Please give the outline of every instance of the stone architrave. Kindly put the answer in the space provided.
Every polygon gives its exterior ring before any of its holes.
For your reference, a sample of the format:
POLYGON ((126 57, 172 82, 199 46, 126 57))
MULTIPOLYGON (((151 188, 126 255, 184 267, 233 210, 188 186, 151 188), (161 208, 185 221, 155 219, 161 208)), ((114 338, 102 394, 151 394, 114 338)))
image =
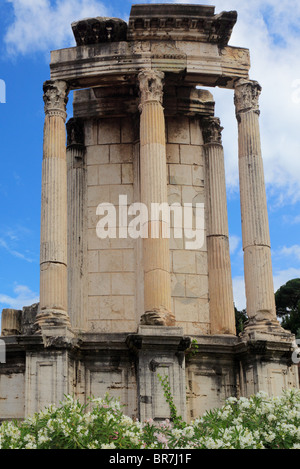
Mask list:
MULTIPOLYGON (((140 72, 138 76, 140 91, 140 104, 139 109, 141 113, 140 122, 140 154, 141 202, 147 206, 149 218, 151 213, 151 204, 156 203, 160 204, 168 202, 167 195, 167 176, 165 127, 164 114, 162 105, 163 91, 163 83, 164 73, 150 69, 140 72)), ((174 325, 174 317, 171 311, 171 290, 169 256, 169 238, 162 235, 168 231, 164 221, 157 219, 146 224, 146 235, 143 241, 144 275, 144 313, 140 322, 145 325, 162 325, 169 326, 174 325), (159 237, 153 237, 152 228, 156 229, 159 237)))
POLYGON ((41 230, 40 275, 40 311, 36 318, 36 323, 39 329, 43 326, 70 326, 67 310, 67 175, 66 152, 66 134, 65 123, 67 115, 66 108, 68 97, 68 84, 64 81, 50 81, 44 82, 44 92, 45 114, 42 175, 41 230))
POLYGON ((207 210, 208 214, 207 237, 208 265, 209 289, 210 309, 211 331, 211 335, 224 334, 230 334, 235 335, 235 320, 230 258, 226 193, 224 157, 221 134, 223 129, 220 124, 220 120, 215 117, 202 119, 202 130, 205 147, 208 205, 207 210))
POLYGON ((246 291, 247 313, 249 320, 249 326, 263 327, 269 325, 279 326, 276 315, 272 269, 269 228, 263 164, 261 149, 259 122, 259 98, 261 91, 261 87, 257 81, 241 79, 235 83, 235 93, 234 100, 238 125, 239 172, 242 226, 242 232, 244 256, 245 287, 246 291))

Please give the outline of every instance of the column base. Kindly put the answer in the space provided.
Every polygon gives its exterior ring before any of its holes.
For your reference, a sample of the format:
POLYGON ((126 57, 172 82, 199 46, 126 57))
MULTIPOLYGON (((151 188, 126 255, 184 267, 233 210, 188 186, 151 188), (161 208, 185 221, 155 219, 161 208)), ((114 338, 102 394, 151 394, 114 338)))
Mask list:
POLYGON ((175 318, 173 314, 167 311, 147 311, 142 315, 140 324, 143 325, 148 326, 146 325, 153 326, 174 326, 175 324, 175 318))
POLYGON ((71 328, 71 325, 69 317, 66 311, 50 309, 46 309, 41 311, 37 314, 35 324, 37 328, 36 333, 41 333, 42 327, 66 327, 71 328))
POLYGON ((247 339, 251 339, 253 335, 257 336, 258 335, 265 335, 269 336, 271 335, 280 336, 283 338, 290 338, 292 334, 288 331, 286 329, 282 328, 280 324, 276 319, 272 320, 263 320, 259 321, 250 319, 250 320, 246 322, 244 332, 240 334, 241 337, 247 339))

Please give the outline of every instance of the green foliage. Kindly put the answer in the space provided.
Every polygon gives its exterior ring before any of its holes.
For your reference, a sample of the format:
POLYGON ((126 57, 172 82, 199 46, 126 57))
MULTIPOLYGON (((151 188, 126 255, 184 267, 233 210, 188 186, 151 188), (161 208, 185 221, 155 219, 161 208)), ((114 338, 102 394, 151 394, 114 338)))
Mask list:
POLYGON ((158 377, 163 388, 166 401, 168 403, 170 411, 172 421, 176 427, 180 427, 180 426, 184 425, 183 421, 181 416, 178 416, 177 409, 174 403, 173 397, 171 391, 170 385, 169 383, 169 379, 167 375, 163 377, 159 374, 158 373, 158 377))
POLYGON ((296 278, 287 282, 287 283, 279 288, 275 294, 276 312, 278 317, 282 318, 281 324, 283 328, 289 330, 299 338, 300 338, 299 330, 300 328, 300 279, 296 278))
POLYGON ((279 316, 283 315, 288 314, 292 311, 296 311, 299 310, 300 302, 300 278, 296 278, 289 281, 278 289, 275 294, 275 298, 277 314, 279 316))
POLYGON ((235 316, 236 334, 238 335, 242 332, 244 331, 245 322, 249 319, 248 318, 245 310, 240 311, 235 307, 235 316))
POLYGON ((170 407, 173 421, 166 420, 160 423, 149 419, 142 423, 123 414, 120 402, 106 395, 104 399, 91 399, 91 410, 68 395, 60 407, 51 406, 21 422, 4 422, 0 428, 0 449, 181 449, 300 449, 300 390, 293 389, 285 391, 280 397, 269 397, 262 391, 249 399, 230 397, 220 409, 213 409, 190 423, 185 422, 178 416, 166 377, 161 377, 161 382, 170 407))
POLYGON ((192 339, 191 344, 188 350, 187 349, 186 359, 194 357, 199 349, 199 345, 196 339, 192 339))

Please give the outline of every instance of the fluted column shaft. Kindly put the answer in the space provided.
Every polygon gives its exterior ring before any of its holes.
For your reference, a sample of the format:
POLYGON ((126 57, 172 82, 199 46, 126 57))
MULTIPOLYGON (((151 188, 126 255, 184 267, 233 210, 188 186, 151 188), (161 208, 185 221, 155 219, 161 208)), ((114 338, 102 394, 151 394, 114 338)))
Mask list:
MULTIPOLYGON (((140 167, 141 189, 141 202, 147 206, 149 218, 151 213, 151 204, 155 203, 159 204, 167 203, 167 176, 165 127, 164 114, 162 105, 163 85, 163 73, 149 70, 140 73, 138 77, 141 95, 140 104, 140 167)), ((144 282, 144 313, 141 320, 141 324, 152 325, 174 325, 174 317, 171 312, 171 290, 169 256, 169 239, 163 236, 164 230, 163 221, 158 219, 148 223, 146 229, 147 236, 143 240, 144 282), (153 228, 156 233, 157 238, 153 236, 153 228)))
POLYGON ((230 259, 226 191, 224 160, 224 155, 221 140, 221 133, 222 129, 218 118, 208 118, 202 120, 202 130, 204 142, 206 165, 207 189, 207 210, 208 214, 207 225, 207 240, 210 308, 211 334, 235 334, 235 319, 230 259))
POLYGON ((73 330, 87 330, 87 250, 86 227, 87 223, 86 204, 85 197, 86 177, 85 156, 86 148, 84 144, 84 122, 79 118, 71 118, 67 123, 67 157, 68 179, 68 282, 68 308, 73 330))
POLYGON ((249 319, 249 325, 260 325, 261 327, 267 323, 273 322, 277 325, 272 269, 268 216, 263 165, 261 150, 259 123, 259 106, 258 102, 261 91, 260 85, 255 81, 241 79, 236 82, 235 89, 235 99, 236 115, 238 123, 239 165, 240 196, 241 202, 242 232, 244 256, 245 286, 246 290, 247 312, 249 319))
POLYGON ((70 325, 67 309, 67 179, 66 148, 66 131, 65 126, 68 89, 67 83, 63 81, 49 81, 44 83, 45 120, 44 131, 42 174, 41 231, 40 270, 40 311, 37 317, 37 325, 40 327, 44 325, 70 325))

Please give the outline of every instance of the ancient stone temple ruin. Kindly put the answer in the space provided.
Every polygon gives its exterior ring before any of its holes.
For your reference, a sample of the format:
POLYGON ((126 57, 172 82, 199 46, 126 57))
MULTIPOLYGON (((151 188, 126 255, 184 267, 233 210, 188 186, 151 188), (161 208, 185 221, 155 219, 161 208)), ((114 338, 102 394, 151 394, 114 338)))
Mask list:
POLYGON ((128 415, 143 419, 151 417, 158 420, 169 417, 169 408, 163 395, 160 376, 167 376, 178 412, 189 421, 208 409, 221 405, 228 396, 249 396, 261 390, 277 395, 285 388, 298 386, 297 370, 292 360, 293 336, 281 328, 276 318, 267 210, 259 127, 259 105, 260 85, 249 77, 250 62, 248 49, 227 46, 238 15, 233 11, 216 13, 214 6, 167 4, 132 5, 128 23, 116 18, 85 19, 72 24, 77 46, 51 52, 50 81, 44 83, 45 122, 42 179, 40 280, 40 303, 19 311, 3 310, 1 338, 6 348, 6 362, 0 365, 0 419, 23 418, 53 402, 59 404, 67 393, 86 403, 89 396, 103 397, 106 392, 120 399, 128 415), (207 87, 234 91, 233 111, 237 120, 240 194, 248 323, 240 336, 236 335, 234 305, 229 250, 224 158, 221 135, 222 125, 214 112, 214 97, 207 87), (67 120, 66 107, 71 89, 73 93, 73 117, 67 120))

